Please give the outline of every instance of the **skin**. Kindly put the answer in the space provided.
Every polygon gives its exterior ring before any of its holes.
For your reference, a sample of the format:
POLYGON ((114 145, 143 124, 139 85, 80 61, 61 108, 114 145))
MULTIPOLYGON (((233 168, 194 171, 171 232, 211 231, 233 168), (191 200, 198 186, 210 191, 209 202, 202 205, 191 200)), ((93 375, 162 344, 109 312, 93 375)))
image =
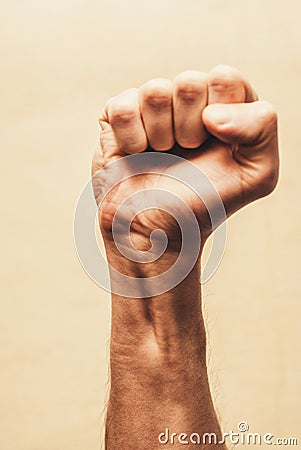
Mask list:
MULTIPOLYGON (((178 258, 182 236, 171 215, 160 209, 144 211, 132 218, 131 237, 137 250, 148 250, 150 246, 149 236, 152 231, 159 228, 165 232, 169 240, 165 254, 155 262, 144 264, 132 261, 119 253, 114 243, 112 221, 119 205, 139 189, 146 189, 145 198, 147 203, 147 188, 158 187, 164 191, 175 193, 187 203, 197 218, 202 238, 198 260, 187 277, 176 286, 163 294, 133 299, 112 294, 112 321, 110 354, 111 384, 106 423, 106 446, 107 450, 128 449, 158 449, 162 447, 157 436, 167 428, 176 433, 213 433, 222 436, 211 397, 206 364, 206 338, 202 312, 200 282, 200 258, 204 244, 212 231, 206 208, 200 199, 182 184, 166 176, 144 174, 124 181, 110 192, 99 210, 99 221, 109 263, 118 271, 133 277, 152 277, 165 271, 178 258)), ((183 72, 172 81, 162 78, 150 80, 138 89, 129 89, 106 102, 99 121, 101 129, 100 150, 94 155, 92 167, 93 174, 114 160, 147 150, 173 153, 193 163, 202 170, 214 184, 222 200, 228 217, 247 204, 272 192, 276 185, 278 176, 277 114, 270 103, 259 101, 252 86, 239 71, 227 66, 217 66, 207 74, 196 71, 183 72)), ((198 445, 186 444, 188 448, 226 448, 226 444, 214 445, 207 443, 198 445)), ((168 442, 164 448, 183 448, 175 436, 174 443, 168 442)), ((112 275, 111 284, 113 289, 116 281, 112 275)), ((98 198, 96 182, 95 194, 98 198)))

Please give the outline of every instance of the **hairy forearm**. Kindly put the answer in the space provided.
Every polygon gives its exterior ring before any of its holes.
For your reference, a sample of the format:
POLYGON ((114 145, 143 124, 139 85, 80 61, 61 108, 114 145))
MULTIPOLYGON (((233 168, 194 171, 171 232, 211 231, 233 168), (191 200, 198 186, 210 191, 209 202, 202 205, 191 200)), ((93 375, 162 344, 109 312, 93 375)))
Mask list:
MULTIPOLYGON (((107 414, 106 433, 106 448, 110 450, 139 448, 140 450, 162 448, 157 436, 168 428, 171 433, 185 434, 197 433, 201 435, 205 433, 215 433, 220 437, 220 431, 210 394, 206 363, 206 339, 200 301, 199 263, 180 284, 166 293, 152 297, 134 299, 112 295, 112 321, 110 358, 111 380, 110 396, 107 414)), ((176 258, 176 254, 167 254, 163 260, 156 264, 138 265, 118 256, 109 243, 107 250, 109 262, 119 270, 131 276, 151 276, 165 269, 167 262, 176 258)), ((174 443, 169 442, 164 448, 181 448, 182 444, 177 443, 178 437, 174 437, 174 443)), ((208 443, 197 448, 212 448, 208 443)))
MULTIPOLYGON (((112 292, 119 293, 112 296, 111 369, 111 386, 106 425, 108 450, 137 450, 161 448, 157 436, 167 428, 175 433, 220 434, 220 430, 210 395, 206 363, 206 340, 200 301, 199 272, 197 258, 204 239, 225 219, 247 204, 272 192, 277 182, 279 167, 277 136, 277 115, 271 104, 260 101, 251 85, 239 71, 227 66, 217 66, 207 74, 197 71, 185 71, 172 80, 159 78, 150 80, 137 89, 129 89, 107 101, 99 119, 101 127, 100 148, 94 159, 93 170, 96 180, 93 186, 99 209, 100 224, 106 246, 108 260, 116 270, 110 269, 112 292), (129 260, 117 253, 111 234, 118 238, 116 242, 130 251, 129 260), (180 250, 183 255, 173 267, 174 271, 168 271, 180 250), (156 261, 147 257, 162 254, 156 261), (129 237, 136 239, 132 249, 129 237), (169 276, 168 287, 164 290, 165 281, 169 276), (166 271, 167 277, 155 276, 166 271), (164 247, 165 252, 155 251, 164 247), (175 288, 173 281, 180 282, 175 288), (129 276, 121 278, 120 273, 129 276)), ((217 445, 194 442, 190 446, 206 449, 217 445)), ((181 448, 182 444, 169 443, 165 447, 181 448)))

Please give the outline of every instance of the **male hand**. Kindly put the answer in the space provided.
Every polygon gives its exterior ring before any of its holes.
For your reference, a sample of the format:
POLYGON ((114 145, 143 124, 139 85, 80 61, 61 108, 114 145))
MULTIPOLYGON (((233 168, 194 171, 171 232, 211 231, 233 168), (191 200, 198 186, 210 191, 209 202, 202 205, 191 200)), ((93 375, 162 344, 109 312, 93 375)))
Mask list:
MULTIPOLYGON (((227 216, 249 203, 270 193, 276 185, 278 174, 277 116, 271 104, 260 101, 250 84, 238 70, 227 66, 217 66, 207 74, 196 71, 183 72, 172 81, 161 78, 150 80, 138 89, 129 89, 107 102, 99 120, 101 128, 101 153, 96 153, 93 162, 93 173, 112 161, 136 153, 151 149, 158 152, 168 151, 194 163, 211 180, 223 202, 227 216)), ((160 177, 145 174, 122 182, 122 188, 113 190, 100 209, 100 221, 102 230, 110 231, 115 212, 123 200, 142 189, 148 189, 156 187, 168 192, 173 192, 182 197, 196 215, 205 237, 211 233, 207 213, 198 197, 183 186, 179 187, 175 181, 165 176, 160 177)), ((173 238, 178 236, 171 217, 163 212, 151 210, 135 217, 134 231, 142 235, 149 235, 154 228, 162 228, 173 238)), ((172 173, 172 168, 162 168, 162 173, 172 173)))
MULTIPOLYGON (((208 74, 194 71, 181 73, 173 82, 166 79, 151 80, 138 89, 130 89, 108 101, 100 117, 101 135, 100 143, 101 150, 95 154, 92 165, 94 192, 99 205, 99 217, 109 263, 112 294, 112 318, 110 356, 111 384, 106 426, 106 446, 107 450, 138 448, 142 450, 162 448, 157 438, 167 426, 174 430, 173 437, 184 430, 186 439, 197 431, 203 435, 214 432, 220 438, 221 432, 211 398, 206 365, 206 336, 200 300, 200 266, 197 262, 201 252, 194 235, 188 231, 188 250, 182 258, 178 257, 183 239, 173 215, 189 225, 192 216, 204 242, 212 230, 206 207, 206 185, 197 180, 194 164, 214 185, 228 216, 246 204, 270 193, 276 185, 278 173, 277 117, 273 108, 269 103, 258 101, 254 90, 241 73, 230 67, 218 66, 208 74), (142 265, 140 257, 155 253, 153 245, 149 253, 151 233, 157 229, 163 230, 168 238, 168 247, 161 257, 142 265), (127 177, 139 156, 126 156, 146 151, 148 164, 135 176, 127 177), (162 151, 182 157, 174 162, 166 161, 162 151), (192 186, 197 182, 202 189, 199 196, 182 181, 192 186), (130 250, 132 258, 124 257, 120 249, 130 250), (119 215, 119 207, 124 201, 126 206, 119 215), (116 212, 118 234, 114 233, 116 212), (195 249, 198 258, 194 261, 192 255, 195 249), (121 245, 117 250, 116 237, 121 245), (187 211, 193 214, 187 219, 187 211)), ((168 443, 166 448, 182 448, 182 443, 168 443)), ((200 441, 198 447, 207 450, 213 446, 200 441)), ((220 441, 218 448, 225 450, 227 446, 220 441)))

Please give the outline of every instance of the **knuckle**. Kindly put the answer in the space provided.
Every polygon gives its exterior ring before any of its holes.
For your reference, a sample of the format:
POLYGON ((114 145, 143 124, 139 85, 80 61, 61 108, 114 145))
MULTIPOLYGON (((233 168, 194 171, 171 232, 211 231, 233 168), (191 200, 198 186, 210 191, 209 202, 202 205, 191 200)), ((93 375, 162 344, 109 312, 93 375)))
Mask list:
POLYGON ((170 108, 171 104, 172 94, 171 84, 170 80, 160 79, 155 79, 148 82, 143 86, 141 88, 141 92, 142 102, 155 111, 160 111, 165 109, 170 108))
POLYGON ((236 88, 238 84, 243 84, 243 77, 241 73, 236 69, 229 66, 223 65, 219 65, 212 69, 209 75, 209 83, 210 87, 212 87, 216 90, 231 90, 236 88))
POLYGON ((260 105, 259 114, 259 119, 261 123, 262 127, 272 129, 272 130, 276 128, 277 127, 278 117, 277 112, 272 104, 266 101, 262 101, 257 103, 260 105))
POLYGON ((167 93, 160 90, 153 90, 155 91, 150 91, 145 93, 144 97, 144 101, 147 106, 153 110, 156 111, 161 112, 159 111, 165 110, 171 106, 171 96, 167 93))
POLYGON ((121 125, 126 125, 131 122, 136 118, 137 114, 136 110, 129 104, 124 104, 120 103, 116 102, 118 103, 112 103, 110 106, 109 111, 109 115, 110 121, 113 125, 117 125, 123 126, 121 125))
POLYGON ((206 91, 207 87, 207 81, 208 77, 205 73, 194 71, 185 71, 180 74, 175 78, 174 83, 174 89, 177 96, 183 101, 192 102, 206 91))

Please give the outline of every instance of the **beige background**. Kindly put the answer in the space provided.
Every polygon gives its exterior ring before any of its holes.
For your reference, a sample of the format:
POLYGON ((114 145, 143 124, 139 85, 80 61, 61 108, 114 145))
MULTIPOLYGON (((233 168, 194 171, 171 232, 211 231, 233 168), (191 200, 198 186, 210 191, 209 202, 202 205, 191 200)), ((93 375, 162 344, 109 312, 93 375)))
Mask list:
POLYGON ((227 63, 240 68, 252 81, 263 98, 272 101, 279 111, 282 162, 280 183, 275 193, 240 212, 229 221, 227 251, 218 272, 204 288, 207 320, 210 334, 210 360, 213 392, 225 432, 235 428, 239 421, 247 420, 252 431, 269 432, 281 437, 301 437, 300 286, 300 170, 301 36, 299 0, 151 0, 90 0, 2 0, 0 5, 1 23, 1 247, 0 382, 0 450, 99 450, 107 381, 107 357, 109 322, 109 298, 85 275, 78 262, 73 245, 72 226, 74 208, 82 187, 89 176, 90 157, 98 138, 97 115, 106 98, 130 86, 136 86, 155 76, 173 77, 184 69, 208 70, 217 63, 227 63))

